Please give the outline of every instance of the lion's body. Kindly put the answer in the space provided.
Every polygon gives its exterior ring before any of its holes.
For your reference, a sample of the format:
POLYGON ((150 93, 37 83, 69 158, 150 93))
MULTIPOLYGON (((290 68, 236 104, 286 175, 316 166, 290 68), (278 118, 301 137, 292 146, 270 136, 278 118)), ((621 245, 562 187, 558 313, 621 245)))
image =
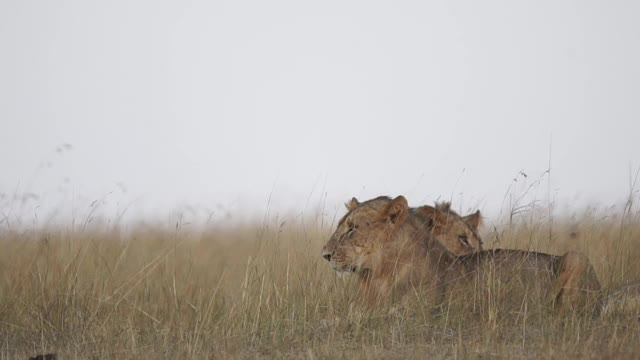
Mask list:
POLYGON ((348 271, 357 273, 360 285, 360 295, 370 304, 404 295, 410 290, 426 290, 435 296, 435 301, 439 302, 453 292, 467 288, 488 289, 497 285, 500 289, 511 288, 538 304, 560 304, 572 307, 589 305, 595 302, 600 285, 593 269, 587 258, 580 253, 570 252, 562 256, 515 250, 488 250, 457 257, 436 238, 432 231, 424 230, 431 225, 424 222, 426 217, 418 215, 408 207, 404 196, 393 199, 381 197, 354 206, 341 220, 335 232, 323 250, 323 255, 336 271, 348 271))
POLYGON ((513 291, 525 293, 534 301, 551 306, 559 305, 565 308, 579 308, 592 307, 597 310, 597 305, 599 301, 599 292, 601 288, 593 267, 586 256, 578 252, 568 252, 561 256, 537 252, 507 249, 491 249, 458 258, 444 274, 443 288, 448 288, 448 284, 466 286, 469 281, 481 282, 488 286, 494 286, 498 284, 513 291))

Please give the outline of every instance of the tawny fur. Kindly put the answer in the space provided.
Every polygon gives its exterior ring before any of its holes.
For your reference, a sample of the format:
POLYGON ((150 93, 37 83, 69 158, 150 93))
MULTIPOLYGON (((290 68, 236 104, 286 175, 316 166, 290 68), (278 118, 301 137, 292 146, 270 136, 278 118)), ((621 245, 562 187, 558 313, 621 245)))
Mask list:
MULTIPOLYGON (((578 252, 569 252, 562 256, 534 252, 502 249, 481 251, 462 256, 458 256, 447 248, 437 237, 447 233, 448 226, 440 224, 439 231, 430 231, 437 222, 422 212, 408 207, 406 199, 401 196, 394 199, 379 197, 362 203, 352 200, 348 205, 349 212, 341 219, 335 232, 323 249, 323 255, 335 270, 353 272, 358 276, 361 297, 370 304, 391 299, 406 294, 408 289, 429 289, 439 299, 443 299, 450 290, 461 287, 467 287, 490 272, 507 282, 516 277, 528 287, 530 282, 541 289, 540 295, 545 297, 537 301, 573 308, 595 305, 600 284, 588 259, 578 252)), ((458 229, 452 226, 455 237, 458 229)))

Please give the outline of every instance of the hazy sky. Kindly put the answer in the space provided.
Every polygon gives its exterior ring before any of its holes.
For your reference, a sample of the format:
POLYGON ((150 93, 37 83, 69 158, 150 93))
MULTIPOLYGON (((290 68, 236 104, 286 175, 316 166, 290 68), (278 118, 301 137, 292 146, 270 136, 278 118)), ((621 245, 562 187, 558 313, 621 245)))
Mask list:
POLYGON ((551 162, 551 189, 544 178, 541 199, 551 196, 565 203, 617 203, 629 193, 629 179, 640 165, 640 1, 168 1, 54 1, 6 0, 0 2, 0 193, 5 193, 4 213, 11 194, 31 192, 40 196, 26 212, 45 212, 48 207, 70 207, 96 198, 121 209, 132 201, 132 212, 169 211, 184 204, 204 209, 245 214, 261 213, 269 203, 272 210, 303 213, 324 199, 334 213, 339 203, 354 195, 364 199, 382 194, 406 194, 412 204, 453 197, 465 209, 477 206, 489 213, 499 208, 515 177, 521 190, 540 178, 551 162))

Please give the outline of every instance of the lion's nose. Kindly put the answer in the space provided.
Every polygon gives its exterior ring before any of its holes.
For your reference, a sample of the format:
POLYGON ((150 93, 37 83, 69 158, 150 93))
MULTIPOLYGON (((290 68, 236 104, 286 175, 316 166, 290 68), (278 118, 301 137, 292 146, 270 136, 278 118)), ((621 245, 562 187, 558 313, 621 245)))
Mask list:
POLYGON ((322 254, 322 256, 325 260, 330 261, 331 257, 331 253, 327 252, 326 252, 322 254))

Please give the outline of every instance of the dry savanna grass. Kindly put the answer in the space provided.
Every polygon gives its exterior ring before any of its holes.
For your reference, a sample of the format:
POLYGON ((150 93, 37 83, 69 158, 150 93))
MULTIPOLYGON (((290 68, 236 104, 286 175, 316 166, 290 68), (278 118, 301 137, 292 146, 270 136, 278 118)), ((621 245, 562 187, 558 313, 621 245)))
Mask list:
MULTIPOLYGON (((638 358, 640 354, 640 323, 637 311, 616 312, 595 318, 579 314, 559 314, 550 309, 521 306, 523 298, 502 298, 504 284, 491 284, 487 288, 450 298, 444 307, 434 308, 417 292, 404 301, 372 309, 358 304, 353 278, 337 276, 320 256, 320 250, 334 228, 319 221, 293 217, 245 225, 196 227, 171 224, 116 226, 95 223, 80 228, 54 227, 0 230, 0 358, 25 359, 36 354, 57 353, 59 359, 258 358, 479 358, 638 358)), ((483 235, 487 247, 517 248, 556 253, 579 249, 589 256, 604 287, 615 287, 640 278, 640 217, 638 212, 590 209, 572 217, 551 220, 535 211, 509 216, 501 222, 484 224, 483 235)))

